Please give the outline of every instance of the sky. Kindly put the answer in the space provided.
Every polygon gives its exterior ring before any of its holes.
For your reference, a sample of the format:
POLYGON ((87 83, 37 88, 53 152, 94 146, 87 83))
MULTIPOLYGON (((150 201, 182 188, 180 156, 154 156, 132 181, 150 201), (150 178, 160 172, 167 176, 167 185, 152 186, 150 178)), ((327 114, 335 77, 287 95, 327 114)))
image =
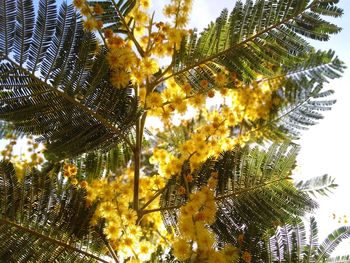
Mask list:
MULTIPOLYGON (((333 193, 326 198, 319 198, 318 200, 320 207, 317 211, 315 216, 319 226, 319 235, 321 240, 334 229, 344 224, 344 214, 350 219, 350 191, 348 190, 350 182, 350 174, 348 165, 350 146, 349 132, 350 124, 348 120, 348 115, 350 112, 350 90, 348 86, 350 82, 350 69, 346 69, 342 78, 329 83, 325 88, 334 89, 336 92, 334 97, 337 101, 332 111, 324 113, 325 119, 320 121, 320 123, 304 133, 300 141, 301 149, 298 159, 298 174, 296 175, 298 179, 307 179, 316 176, 327 174, 335 178, 338 186, 333 193), (340 217, 342 223, 337 223, 340 217), (335 219, 332 218, 335 213, 335 219)), ((333 21, 338 25, 343 26, 343 31, 337 35, 333 36, 329 42, 314 43, 316 47, 325 50, 331 49, 335 50, 337 55, 350 67, 350 2, 346 0, 340 0, 340 5, 344 10, 344 16, 333 21)), ((191 19, 190 25, 196 27, 199 31, 205 27, 220 14, 221 10, 226 7, 230 10, 234 6, 235 0, 194 0, 194 4, 191 19)), ((333 254, 340 254, 349 253, 350 249, 350 239, 344 242, 333 254)), ((153 0, 154 9, 161 10, 159 7, 168 1, 161 0, 153 0)), ((4 145, 0 141, 0 148, 4 145)))

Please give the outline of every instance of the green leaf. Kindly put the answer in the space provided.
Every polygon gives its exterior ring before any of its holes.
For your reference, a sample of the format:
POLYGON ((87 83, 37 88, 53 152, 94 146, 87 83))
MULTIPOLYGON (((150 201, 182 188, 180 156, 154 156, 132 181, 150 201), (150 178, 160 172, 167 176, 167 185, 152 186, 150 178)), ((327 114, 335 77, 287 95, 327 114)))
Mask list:
POLYGON ((98 4, 102 7, 104 11, 103 14, 96 15, 97 19, 103 22, 103 26, 102 30, 111 29, 115 32, 120 33, 126 33, 124 28, 123 30, 123 24, 121 21, 121 19, 124 19, 136 5, 136 0, 121 0, 117 1, 113 0, 101 1, 93 1, 87 0, 88 4, 92 7, 98 4), (120 18, 119 13, 124 17, 120 18))
MULTIPOLYGON (((252 240, 259 238, 266 229, 271 227, 277 222, 287 222, 292 216, 301 215, 317 206, 305 193, 298 191, 288 179, 295 164, 295 158, 298 150, 296 146, 286 144, 284 145, 272 145, 266 152, 257 147, 252 149, 246 147, 242 149, 237 147, 234 151, 222 153, 217 160, 209 160, 191 175, 195 178, 192 183, 188 183, 189 190, 194 191, 207 183, 211 173, 215 171, 219 174, 216 192, 216 198, 218 206, 217 219, 212 227, 222 242, 236 243, 235 237, 244 229, 254 228, 256 236, 252 240)), ((171 179, 162 194, 160 205, 166 223, 175 227, 177 216, 177 210, 186 200, 186 196, 178 194, 178 186, 186 186, 183 175, 190 173, 185 164, 181 175, 171 179)))
POLYGON ((335 179, 325 174, 325 175, 312 178, 308 180, 304 181, 300 181, 295 183, 296 188, 302 191, 312 195, 316 198, 317 194, 321 195, 328 196, 328 193, 331 193, 333 189, 334 189, 338 186, 334 182, 335 179))
POLYGON ((62 182, 60 178, 58 166, 50 164, 44 166, 41 172, 34 169, 30 172, 24 171, 23 179, 19 180, 11 163, 0 161, 0 239, 6 242, 0 247, 0 262, 26 262, 35 260, 35 262, 108 262, 98 256, 104 245, 103 236, 97 232, 101 230, 91 228, 89 222, 95 210, 95 206, 87 207, 85 203, 85 194, 83 190, 75 188, 62 182))
POLYGON ((328 236, 320 245, 317 250, 316 263, 321 262, 323 262, 324 259, 329 257, 336 247, 345 239, 349 238, 350 236, 350 227, 348 226, 343 226, 335 230, 330 234, 328 236))
MULTIPOLYGON (((264 76, 272 76, 281 65, 290 67, 306 59, 312 47, 305 41, 303 37, 319 40, 328 40, 330 35, 339 32, 340 28, 321 18, 318 13, 326 9, 332 10, 336 13, 329 12, 329 15, 341 14, 341 9, 331 7, 334 3, 317 0, 312 2, 291 0, 283 1, 248 1, 244 4, 239 0, 230 14, 225 9, 216 21, 208 26, 198 38, 195 34, 184 41, 175 59, 175 69, 173 73, 179 83, 189 82, 197 90, 203 89, 199 84, 199 80, 206 79, 210 82, 209 88, 216 88, 214 75, 224 69, 237 74, 238 79, 248 82, 255 79, 259 73, 264 76)), ((227 86, 235 89, 235 83, 233 82, 227 86)), ((327 16, 327 11, 322 13, 327 16)))
POLYGON ((83 31, 82 22, 78 14, 73 11, 73 7, 63 3, 57 16, 55 2, 42 0, 39 4, 38 15, 35 28, 33 26, 34 20, 33 5, 32 1, 23 2, 19 0, 15 6, 17 17, 11 16, 12 22, 16 24, 16 33, 14 42, 8 35, 2 35, 1 50, 7 49, 7 53, 1 53, 0 88, 1 92, 0 111, 0 118, 13 126, 16 132, 39 135, 38 141, 45 142, 51 159, 60 159, 77 156, 82 153, 99 149, 108 150, 121 142, 131 145, 128 136, 139 113, 137 107, 137 101, 130 87, 118 90, 109 83, 110 72, 106 57, 106 48, 98 46, 95 34, 83 31), (8 45, 13 42, 13 51, 8 45))
POLYGON ((340 256, 333 258, 329 258, 332 252, 340 243, 343 239, 349 237, 349 227, 342 227, 332 232, 321 245, 318 245, 318 230, 316 221, 314 217, 310 217, 309 239, 306 238, 306 230, 303 222, 299 219, 295 220, 292 224, 288 224, 277 228, 274 234, 268 238, 269 242, 268 250, 269 258, 271 258, 270 262, 287 262, 296 263, 327 262, 349 262, 349 256, 340 256))

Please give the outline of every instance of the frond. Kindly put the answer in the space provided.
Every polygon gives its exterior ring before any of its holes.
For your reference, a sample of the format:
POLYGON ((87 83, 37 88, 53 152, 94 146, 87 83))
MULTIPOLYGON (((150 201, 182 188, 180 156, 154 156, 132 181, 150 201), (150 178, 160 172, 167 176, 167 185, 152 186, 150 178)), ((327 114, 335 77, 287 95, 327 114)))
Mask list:
POLYGON ((330 96, 335 92, 332 90, 323 90, 323 85, 315 83, 316 82, 305 77, 302 77, 297 80, 287 79, 282 88, 278 93, 280 98, 285 102, 276 112, 271 119, 260 123, 258 123, 256 130, 261 130, 264 134, 265 137, 278 140, 280 138, 286 139, 291 138, 295 139, 299 138, 301 132, 318 123, 323 117, 323 112, 330 110, 337 100, 326 98, 330 96))
MULTIPOLYGON (((18 0, 16 7, 17 15, 16 19, 15 38, 13 50, 14 52, 14 58, 18 63, 21 67, 27 60, 32 37, 35 23, 35 15, 34 8, 32 0, 18 0)), ((10 53, 9 51, 4 53, 5 55, 10 53)), ((11 0, 6 2, 16 2, 11 0)), ((4 41, 7 42, 7 40, 4 41)))
POLYGON ((124 0, 114 1, 108 0, 106 1, 88 1, 89 6, 94 6, 98 4, 104 9, 104 13, 100 15, 96 15, 97 19, 103 22, 103 26, 102 30, 107 29, 111 29, 115 32, 120 33, 124 33, 126 32, 121 19, 124 19, 136 5, 136 0, 124 0))
POLYGON ((78 176, 85 180, 90 181, 99 177, 110 174, 111 171, 114 174, 118 174, 125 169, 132 158, 132 150, 126 145, 122 143, 118 144, 108 151, 100 151, 96 150, 73 159, 72 161, 77 164, 78 170, 78 176))
POLYGON ((305 245, 306 241, 306 230, 301 220, 299 224, 291 225, 285 225, 277 228, 274 235, 269 239, 270 249, 269 253, 271 258, 273 259, 272 262, 302 262, 303 258, 301 252, 302 252, 301 248, 305 245))
POLYGON ((3 53, 7 53, 11 51, 14 40, 15 34, 15 25, 16 9, 16 5, 14 1, 2 1, 0 4, 0 54, 3 53))
POLYGON ((324 259, 329 257, 330 255, 339 244, 345 239, 349 238, 350 236, 350 227, 348 226, 344 226, 335 230, 330 234, 328 236, 320 245, 317 250, 316 263, 323 262, 324 259))
POLYGON ((300 181, 295 183, 296 188, 302 191, 312 195, 313 195, 315 198, 317 194, 321 195, 328 196, 328 193, 332 192, 332 190, 338 186, 334 182, 335 179, 325 174, 325 175, 312 178, 308 180, 304 181, 300 181))
MULTIPOLYGON (((331 34, 338 33, 341 29, 323 19, 320 15, 338 16, 342 15, 342 10, 334 5, 336 1, 325 1, 318 0, 310 2, 305 0, 301 1, 292 0, 282 1, 249 1, 244 4, 239 0, 230 14, 225 9, 214 23, 210 24, 198 37, 194 34, 182 43, 175 60, 175 69, 173 74, 179 83, 190 83, 195 89, 200 90, 199 80, 206 79, 210 82, 209 88, 216 88, 214 75, 221 71, 235 72, 240 80, 249 82, 256 79, 257 75, 273 76, 275 71, 285 66, 290 67, 306 59, 312 48, 304 39, 304 37, 319 40, 327 40, 331 34)), ((234 81, 230 86, 235 87, 234 81)))
POLYGON ((36 20, 30 47, 29 52, 27 64, 28 70, 34 74, 39 67, 41 63, 45 56, 47 50, 51 44, 51 39, 54 33, 56 25, 56 19, 57 15, 56 6, 56 0, 40 0, 39 3, 37 19, 36 20))
MULTIPOLYGON (((93 150, 102 149, 106 150, 123 141, 130 144, 127 137, 138 115, 137 101, 129 86, 118 91, 109 83, 110 73, 106 57, 106 49, 99 46, 94 34, 83 30, 82 23, 79 15, 75 13, 72 6, 62 3, 57 16, 56 6, 53 0, 48 1, 40 0, 38 14, 34 27, 34 14, 32 0, 18 0, 15 6, 17 17, 12 17, 16 25, 16 32, 12 47, 1 45, 1 50, 7 49, 7 53, 1 53, 1 63, 0 88, 1 92, 0 111, 0 119, 10 123, 17 131, 41 136, 38 140, 46 143, 52 158, 63 158, 75 156, 81 153, 93 150)), ((4 43, 11 43, 11 39, 3 34, 4 43)), ((11 0, 6 2, 15 2, 11 0)))
POLYGON ((295 81, 301 80, 303 78, 307 78, 318 83, 328 82, 329 80, 339 78, 344 71, 345 67, 344 63, 338 58, 332 50, 324 51, 319 50, 317 51, 310 51, 307 57, 301 61, 297 63, 293 63, 292 65, 283 65, 282 68, 276 70, 275 74, 273 76, 264 78, 260 81, 265 81, 269 83, 281 79, 291 79, 295 81))
POLYGON ((294 222, 277 228, 274 234, 269 239, 269 253, 272 260, 269 262, 280 262, 303 263, 316 262, 320 263, 323 262, 349 262, 349 256, 341 256, 333 258, 329 258, 331 253, 340 243, 344 239, 349 237, 349 227, 342 227, 332 232, 321 245, 318 245, 318 239, 317 234, 318 232, 316 220, 312 217, 310 219, 310 236, 308 241, 306 238, 306 230, 303 222, 300 219, 294 222))
POLYGON ((25 173, 23 179, 18 179, 12 164, 1 160, 0 165, 0 239, 6 242, 0 247, 0 261, 5 262, 86 262, 107 262, 98 256, 104 245, 101 235, 88 224, 94 212, 94 206, 90 207, 85 206, 85 192, 66 184, 60 178, 58 166, 50 164, 44 166, 42 171, 33 170, 25 173))
POLYGON ((350 255, 345 255, 347 256, 339 256, 328 259, 327 260, 326 262, 329 263, 350 263, 350 255))
POLYGON ((311 217, 310 220, 310 231, 309 235, 308 244, 302 248, 299 249, 303 250, 303 255, 304 261, 309 262, 313 260, 318 246, 318 230, 317 223, 314 217, 311 217))
MULTIPOLYGON (((217 171, 219 174, 216 192, 216 198, 218 206, 217 220, 212 227, 221 239, 225 242, 236 243, 235 238, 240 231, 248 231, 250 227, 255 229, 257 238, 262 235, 263 230, 271 227, 278 222, 287 222, 292 215, 301 215, 317 206, 306 194, 298 191, 288 179, 295 164, 295 158, 297 151, 296 146, 282 145, 272 145, 266 152, 255 148, 251 149, 247 147, 242 149, 238 148, 231 152, 222 153, 218 160, 209 160, 205 163, 193 175, 195 179, 193 183, 188 184, 189 190, 192 191, 199 188, 206 183, 213 171, 217 171)), ((181 176, 179 177, 170 180, 161 198, 161 206, 166 223, 175 226, 177 216, 176 210, 187 198, 177 193, 177 189, 180 185, 187 186, 181 176)), ((186 166, 181 173, 187 174, 186 166)))

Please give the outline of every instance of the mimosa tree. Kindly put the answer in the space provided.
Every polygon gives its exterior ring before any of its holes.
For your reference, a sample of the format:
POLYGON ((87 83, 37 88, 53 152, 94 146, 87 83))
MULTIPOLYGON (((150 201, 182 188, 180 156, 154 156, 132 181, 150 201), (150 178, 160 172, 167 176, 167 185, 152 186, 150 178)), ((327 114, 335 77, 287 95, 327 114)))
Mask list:
POLYGON ((334 180, 327 176, 300 182, 293 181, 300 132, 317 123, 325 110, 329 110, 335 101, 329 97, 334 91, 323 89, 323 84, 341 75, 345 65, 330 51, 316 51, 307 39, 325 41, 342 29, 326 20, 343 15, 335 0, 265 0, 237 2, 232 11, 226 10, 202 32, 187 28, 192 6, 192 0, 171 0, 163 6, 164 20, 158 21, 150 10, 150 0, 114 0, 96 1, 74 0, 72 5, 64 2, 59 5, 53 0, 40 0, 36 8, 32 0, 0 0, 0 113, 1 135, 9 139, 0 165, 0 262, 148 262, 341 262, 349 262, 349 256, 330 258, 330 254, 339 243, 350 235, 350 229, 344 226, 335 231, 321 244, 317 244, 317 227, 314 217, 310 221, 310 232, 305 230, 305 214, 314 210, 318 205, 310 195, 317 191, 319 195, 335 187, 334 180), (29 139, 27 158, 13 151, 17 138, 23 136, 29 139))

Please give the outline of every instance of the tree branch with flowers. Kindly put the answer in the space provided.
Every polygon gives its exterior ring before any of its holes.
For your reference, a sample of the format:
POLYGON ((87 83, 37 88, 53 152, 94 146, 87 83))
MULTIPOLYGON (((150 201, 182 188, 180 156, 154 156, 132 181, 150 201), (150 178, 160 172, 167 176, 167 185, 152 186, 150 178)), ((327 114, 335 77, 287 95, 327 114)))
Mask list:
MULTIPOLYGON (((316 123, 335 101, 327 98, 334 92, 324 90, 323 83, 340 76, 345 66, 331 51, 316 51, 306 39, 325 40, 342 29, 325 19, 342 16, 342 10, 336 6, 336 1, 238 1, 230 13, 226 8, 218 18, 199 34, 188 27, 192 5, 192 0, 171 0, 163 8, 164 19, 157 19, 148 0, 73 1, 74 7, 63 2, 57 13, 55 0, 40 0, 36 17, 32 0, 2 2, 0 37, 1 125, 11 141, 2 153, 0 177, 4 184, 0 189, 2 238, 12 231, 18 234, 34 235, 39 244, 46 244, 47 250, 21 250, 29 257, 53 262, 58 260, 105 261, 107 257, 118 262, 273 262, 306 258, 302 244, 292 242, 299 252, 278 252, 285 243, 273 243, 282 228, 299 226, 305 215, 318 206, 301 185, 292 180, 299 147, 297 143, 301 131, 316 123), (30 141, 29 160, 24 156, 16 156, 13 150, 17 136, 34 135, 37 142, 30 141)), ((329 252, 350 233, 347 227, 333 234, 339 242, 329 247, 329 252)), ((330 257, 324 252, 312 256, 324 260, 330 257)), ((0 251, 0 259, 8 255, 5 249, 0 251)), ((326 183, 320 187, 327 189, 335 186, 326 183)))

